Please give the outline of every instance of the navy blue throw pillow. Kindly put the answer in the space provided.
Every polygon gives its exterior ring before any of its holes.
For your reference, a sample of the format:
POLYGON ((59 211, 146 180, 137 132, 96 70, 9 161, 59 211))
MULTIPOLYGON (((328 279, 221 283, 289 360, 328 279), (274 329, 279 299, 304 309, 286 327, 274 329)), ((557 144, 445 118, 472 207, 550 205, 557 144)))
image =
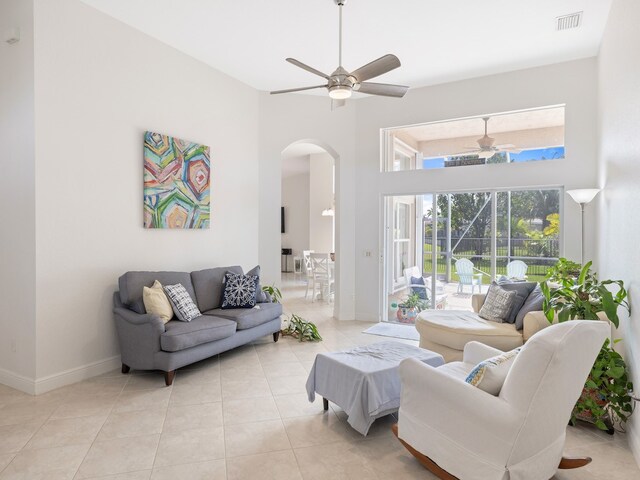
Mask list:
MULTIPOLYGON (((424 300, 428 300, 426 288, 415 287, 411 287, 412 294, 417 294, 420 299, 424 300)), ((424 277, 411 277, 410 282, 411 280, 411 285, 420 285, 425 286, 424 277)))
POLYGON ((255 275, 247 275, 237 274, 230 272, 226 272, 224 279, 223 297, 221 309, 248 308, 253 308, 256 304, 256 294, 258 289, 259 277, 255 275))

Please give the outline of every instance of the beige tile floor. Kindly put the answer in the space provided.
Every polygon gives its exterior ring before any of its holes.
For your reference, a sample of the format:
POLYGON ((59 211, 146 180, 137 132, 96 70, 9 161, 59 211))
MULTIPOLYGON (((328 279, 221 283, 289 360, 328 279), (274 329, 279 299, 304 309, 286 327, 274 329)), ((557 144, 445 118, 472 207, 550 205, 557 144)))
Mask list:
MULTIPOLYGON (((396 419, 392 416, 378 420, 365 439, 348 426, 344 412, 335 406, 323 413, 321 400, 311 404, 306 399, 304 383, 316 353, 379 341, 380 337, 362 334, 367 325, 360 322, 339 322, 332 319, 330 305, 304 300, 304 288, 291 279, 287 283, 285 307, 317 323, 324 338, 321 344, 302 344, 288 337, 273 344, 270 337, 179 371, 172 387, 165 387, 161 374, 136 372, 125 376, 116 371, 33 398, 0 385, 0 479, 85 479, 134 480, 185 479, 189 480, 386 479, 433 479, 400 445, 389 430, 396 419)), ((557 480, 638 479, 640 474, 622 433, 611 437, 586 427, 568 427, 567 453, 592 455, 594 463, 578 471, 559 473, 557 480)))

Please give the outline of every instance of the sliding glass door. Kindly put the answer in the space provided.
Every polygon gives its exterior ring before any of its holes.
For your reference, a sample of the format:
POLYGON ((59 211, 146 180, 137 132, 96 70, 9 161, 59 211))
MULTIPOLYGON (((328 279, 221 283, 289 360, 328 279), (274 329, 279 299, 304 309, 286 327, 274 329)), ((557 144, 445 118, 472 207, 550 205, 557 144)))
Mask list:
POLYGON ((391 321, 412 321, 396 313, 406 305, 419 310, 426 308, 471 310, 471 298, 473 293, 486 293, 488 286, 492 281, 504 276, 516 281, 527 280, 538 281, 543 278, 548 267, 556 261, 561 252, 560 189, 549 188, 540 190, 513 190, 462 192, 387 197, 386 221, 387 227, 384 268, 385 282, 383 317, 391 321))

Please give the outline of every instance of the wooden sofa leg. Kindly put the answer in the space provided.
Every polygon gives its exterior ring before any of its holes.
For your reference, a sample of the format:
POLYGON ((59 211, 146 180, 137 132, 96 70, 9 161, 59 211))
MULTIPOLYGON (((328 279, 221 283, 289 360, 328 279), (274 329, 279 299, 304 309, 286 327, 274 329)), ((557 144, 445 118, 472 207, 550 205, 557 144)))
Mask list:
POLYGON ((164 373, 166 386, 171 386, 173 382, 175 375, 175 370, 171 370, 173 371, 165 372, 164 373))
POLYGON ((122 374, 128 374, 130 371, 130 367, 127 365, 123 363, 122 365, 122 369, 121 370, 122 374))
POLYGON ((280 331, 276 331, 278 332, 273 333, 273 338, 274 342, 278 342, 280 334, 280 331))

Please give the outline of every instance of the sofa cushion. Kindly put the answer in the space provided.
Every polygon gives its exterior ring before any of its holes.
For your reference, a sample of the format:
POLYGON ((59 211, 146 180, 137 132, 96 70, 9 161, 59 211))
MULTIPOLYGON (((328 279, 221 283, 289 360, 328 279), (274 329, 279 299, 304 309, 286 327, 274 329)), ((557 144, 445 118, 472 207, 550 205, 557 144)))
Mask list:
POLYGON ((201 313, 194 301, 182 284, 177 284, 173 285, 168 285, 164 286, 164 290, 170 301, 174 312, 179 321, 189 322, 201 315, 201 313))
POLYGON ((143 301, 143 286, 151 287, 157 279, 163 285, 177 284, 178 283, 182 284, 190 295, 195 299, 195 294, 191 279, 190 273, 186 272, 171 272, 163 271, 159 272, 147 271, 132 271, 126 273, 119 278, 119 293, 121 302, 130 309, 140 314, 146 313, 143 301))
POLYGON ((494 282, 490 286, 483 305, 479 312, 479 316, 483 319, 501 323, 507 320, 515 302, 517 294, 515 291, 507 291, 494 282))
POLYGON ((462 350, 467 343, 474 340, 504 351, 513 349, 523 344, 523 338, 521 333, 517 331, 514 324, 492 322, 481 318, 478 314, 470 311, 446 310, 426 310, 417 315, 416 326, 421 336, 436 344, 443 345, 456 350, 462 350))
POLYGON ((250 309, 216 309, 205 312, 208 315, 213 315, 227 319, 232 320, 237 323, 237 330, 248 329, 268 322, 278 317, 282 314, 282 305, 278 303, 261 303, 250 309))
POLYGON ((258 289, 259 277, 254 275, 249 275, 237 274, 230 272, 226 272, 224 279, 224 286, 222 303, 220 308, 224 309, 247 308, 253 308, 256 304, 256 297, 258 289))
POLYGON ((143 287, 143 301, 146 312, 159 316, 165 324, 173 318, 174 314, 172 306, 164 291, 162 284, 156 280, 152 287, 143 287))
POLYGON ((165 332, 161 336, 161 346, 162 350, 170 352, 179 351, 187 348, 225 338, 234 334, 236 330, 236 323, 226 319, 205 315, 193 319, 191 322, 184 322, 176 320, 172 320, 165 325, 165 332))
MULTIPOLYGON (((501 288, 507 291, 516 291, 516 296, 509 314, 505 321, 508 323, 516 323, 517 316, 520 310, 529 296, 538 284, 534 282, 514 282, 508 281, 506 282, 498 283, 501 288)), ((522 329, 522 324, 521 326, 517 329, 522 329)))
POLYGON ((544 295, 543 295, 539 283, 536 286, 526 299, 524 303, 518 312, 516 316, 515 323, 517 329, 522 331, 524 324, 524 317, 529 313, 535 311, 539 311, 543 310, 544 295))
POLYGON ((231 266, 229 267, 223 267, 213 268, 192 272, 191 277, 195 293, 194 297, 199 308, 203 312, 209 310, 215 309, 220 307, 222 301, 223 281, 224 277, 227 272, 242 274, 244 270, 239 266, 231 266))

